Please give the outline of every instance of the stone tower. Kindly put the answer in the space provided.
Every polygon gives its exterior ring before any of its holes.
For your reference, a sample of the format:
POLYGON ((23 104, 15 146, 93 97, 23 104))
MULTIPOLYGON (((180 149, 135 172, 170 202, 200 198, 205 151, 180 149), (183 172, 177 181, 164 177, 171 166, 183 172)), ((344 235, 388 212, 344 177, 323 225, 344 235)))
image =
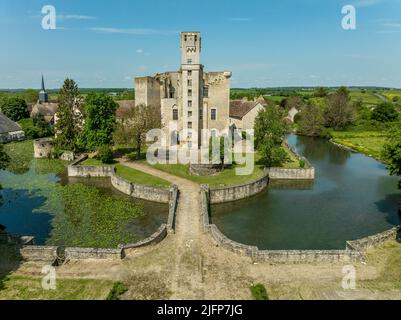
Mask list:
POLYGON ((39 93, 39 102, 42 103, 47 103, 48 101, 48 95, 45 89, 44 80, 43 74, 42 76, 41 89, 39 93))
POLYGON ((183 140, 188 141, 188 148, 196 147, 191 141, 196 142, 199 147, 201 142, 202 117, 203 113, 202 107, 203 67, 200 62, 201 42, 200 32, 181 32, 181 48, 182 60, 181 64, 182 80, 183 127, 183 131, 184 135, 183 140))

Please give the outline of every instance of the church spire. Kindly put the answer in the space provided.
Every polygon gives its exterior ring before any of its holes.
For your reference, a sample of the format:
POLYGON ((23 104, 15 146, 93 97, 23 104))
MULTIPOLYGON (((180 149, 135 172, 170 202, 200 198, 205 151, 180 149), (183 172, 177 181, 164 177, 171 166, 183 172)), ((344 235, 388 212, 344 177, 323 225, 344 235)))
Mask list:
POLYGON ((42 91, 46 92, 45 91, 44 78, 42 74, 41 90, 42 91))
POLYGON ((44 80, 44 78, 42 74, 41 89, 39 93, 39 102, 42 103, 47 103, 48 101, 48 95, 45 89, 44 80))

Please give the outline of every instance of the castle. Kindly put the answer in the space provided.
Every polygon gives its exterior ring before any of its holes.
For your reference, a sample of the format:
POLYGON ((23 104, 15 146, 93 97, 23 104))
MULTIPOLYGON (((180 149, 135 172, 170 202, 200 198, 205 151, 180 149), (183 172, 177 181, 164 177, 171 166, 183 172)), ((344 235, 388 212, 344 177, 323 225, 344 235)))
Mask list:
POLYGON ((201 129, 215 130, 219 132, 230 129, 230 84, 231 72, 227 71, 217 72, 205 72, 204 67, 201 63, 201 37, 200 32, 181 32, 181 66, 179 71, 162 73, 151 76, 135 78, 136 106, 143 104, 160 108, 163 128, 169 146, 177 144, 186 148, 201 147, 201 129), (173 124, 176 129, 171 132, 168 124, 173 124))

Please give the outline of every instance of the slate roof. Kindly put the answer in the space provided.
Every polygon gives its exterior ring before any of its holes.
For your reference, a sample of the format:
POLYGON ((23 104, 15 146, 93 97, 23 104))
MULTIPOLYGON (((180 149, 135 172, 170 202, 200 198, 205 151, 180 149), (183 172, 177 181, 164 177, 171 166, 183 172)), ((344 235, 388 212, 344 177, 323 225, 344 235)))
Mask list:
POLYGON ((11 132, 22 131, 20 125, 10 119, 0 112, 0 134, 8 133, 11 132))
POLYGON ((232 118, 242 119, 245 115, 258 105, 261 104, 262 106, 266 106, 267 104, 263 99, 263 101, 259 99, 255 101, 234 100, 230 100, 230 115, 228 115, 232 118))

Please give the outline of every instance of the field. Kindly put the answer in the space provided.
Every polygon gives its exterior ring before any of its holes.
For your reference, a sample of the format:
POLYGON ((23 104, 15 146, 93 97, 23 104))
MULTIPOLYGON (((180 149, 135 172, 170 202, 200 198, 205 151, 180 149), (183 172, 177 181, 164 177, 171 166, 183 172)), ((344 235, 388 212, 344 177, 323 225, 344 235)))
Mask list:
POLYGON ((333 131, 331 133, 333 137, 333 141, 337 143, 341 144, 354 150, 362 153, 372 157, 380 161, 383 161, 381 154, 384 145, 387 137, 385 133, 381 132, 374 132, 370 131, 358 132, 347 131, 341 132, 333 131))

